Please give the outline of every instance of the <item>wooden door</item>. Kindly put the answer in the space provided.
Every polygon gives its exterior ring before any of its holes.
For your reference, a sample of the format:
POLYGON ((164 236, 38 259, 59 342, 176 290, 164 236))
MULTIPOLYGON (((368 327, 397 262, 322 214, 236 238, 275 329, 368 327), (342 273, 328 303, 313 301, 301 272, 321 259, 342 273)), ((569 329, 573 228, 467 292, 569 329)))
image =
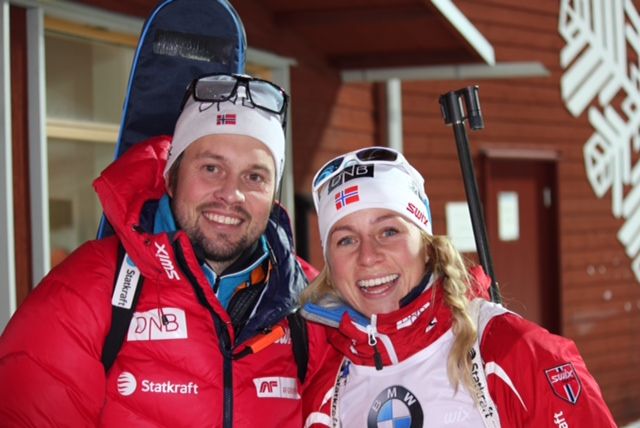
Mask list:
POLYGON ((494 264, 494 272, 499 284, 505 306, 553 332, 559 333, 560 323, 560 301, 557 218, 556 187, 556 162, 552 159, 507 158, 486 156, 483 163, 484 204, 489 241, 494 264))

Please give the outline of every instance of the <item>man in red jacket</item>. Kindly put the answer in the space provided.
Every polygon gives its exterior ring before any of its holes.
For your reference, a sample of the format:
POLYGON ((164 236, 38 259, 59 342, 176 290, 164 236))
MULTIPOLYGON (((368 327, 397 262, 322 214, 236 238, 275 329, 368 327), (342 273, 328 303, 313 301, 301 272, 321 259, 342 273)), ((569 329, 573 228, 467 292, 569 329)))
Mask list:
MULTIPOLYGON (((160 137, 138 144, 109 166, 93 184, 116 236, 85 243, 46 276, 13 317, 0 339, 0 426, 249 427, 253 426, 298 427, 302 425, 300 399, 305 384, 300 381, 287 317, 296 309, 298 292, 307 284, 304 272, 294 254, 290 225, 285 211, 274 200, 283 171, 285 148, 283 125, 288 96, 278 87, 266 81, 235 75, 202 76, 191 85, 173 137, 160 137), (113 313, 135 307, 121 350, 106 372, 102 362, 103 351, 112 323, 113 313)), ((324 341, 318 329, 308 331, 309 371, 315 371, 324 341)))

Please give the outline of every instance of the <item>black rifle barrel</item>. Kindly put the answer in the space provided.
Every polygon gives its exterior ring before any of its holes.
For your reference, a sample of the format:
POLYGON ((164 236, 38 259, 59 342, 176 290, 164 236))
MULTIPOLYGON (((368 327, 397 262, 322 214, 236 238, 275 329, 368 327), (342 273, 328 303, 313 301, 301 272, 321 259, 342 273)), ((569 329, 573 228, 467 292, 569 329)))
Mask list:
POLYGON ((502 302, 497 281, 495 277, 488 241, 482 206, 480 199, 474 168, 470 153, 468 137, 464 122, 468 119, 470 125, 473 130, 485 128, 480 106, 478 92, 478 86, 470 86, 456 91, 452 91, 442 95, 439 100, 445 124, 452 125, 456 142, 457 150, 464 183, 465 191, 469 208, 476 246, 480 262, 484 270, 491 277, 491 286, 490 290, 491 300, 497 303, 502 302), (462 101, 466 107, 467 117, 463 112, 462 101))

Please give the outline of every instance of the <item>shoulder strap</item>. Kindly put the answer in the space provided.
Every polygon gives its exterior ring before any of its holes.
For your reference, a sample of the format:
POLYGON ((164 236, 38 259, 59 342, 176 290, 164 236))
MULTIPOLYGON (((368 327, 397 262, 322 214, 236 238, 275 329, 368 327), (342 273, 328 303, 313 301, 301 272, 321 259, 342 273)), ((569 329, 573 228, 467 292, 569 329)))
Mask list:
POLYGON ((472 376, 475 382, 476 390, 476 406, 482 415, 485 428, 499 428, 501 426, 497 408, 488 389, 484 363, 480 351, 480 342, 486 326, 491 317, 497 315, 496 309, 502 308, 497 304, 488 302, 483 299, 478 298, 471 301, 469 305, 469 315, 476 325, 477 329, 477 337, 471 352, 472 366, 472 376), (492 305, 490 311, 486 310, 482 311, 482 307, 487 304, 492 305), (491 311, 491 315, 487 314, 491 311))
POLYGON ((130 323, 142 289, 143 278, 138 269, 128 256, 121 244, 118 251, 118 264, 119 268, 116 272, 112 297, 112 320, 110 330, 105 340, 102 356, 102 362, 106 373, 111 368, 121 348, 129 328, 130 323))
POLYGON ((300 315, 299 311, 295 311, 287 316, 290 332, 294 356, 298 369, 298 377, 301 383, 304 383, 306 377, 309 355, 309 347, 306 320, 300 315))

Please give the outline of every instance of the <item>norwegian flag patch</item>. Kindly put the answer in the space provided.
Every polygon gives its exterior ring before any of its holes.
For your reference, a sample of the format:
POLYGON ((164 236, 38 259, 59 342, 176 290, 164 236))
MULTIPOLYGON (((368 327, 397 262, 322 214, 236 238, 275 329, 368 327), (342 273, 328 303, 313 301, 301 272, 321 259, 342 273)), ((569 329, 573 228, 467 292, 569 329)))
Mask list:
POLYGON ((581 383, 574 367, 571 363, 567 363, 544 371, 546 376, 556 396, 572 404, 576 404, 581 392, 581 383))
POLYGON ((347 205, 359 201, 359 193, 358 186, 352 186, 347 188, 335 194, 335 205, 337 210, 341 209, 347 205))
POLYGON ((236 125, 236 114, 229 113, 227 114, 218 114, 216 124, 219 125, 236 125))

